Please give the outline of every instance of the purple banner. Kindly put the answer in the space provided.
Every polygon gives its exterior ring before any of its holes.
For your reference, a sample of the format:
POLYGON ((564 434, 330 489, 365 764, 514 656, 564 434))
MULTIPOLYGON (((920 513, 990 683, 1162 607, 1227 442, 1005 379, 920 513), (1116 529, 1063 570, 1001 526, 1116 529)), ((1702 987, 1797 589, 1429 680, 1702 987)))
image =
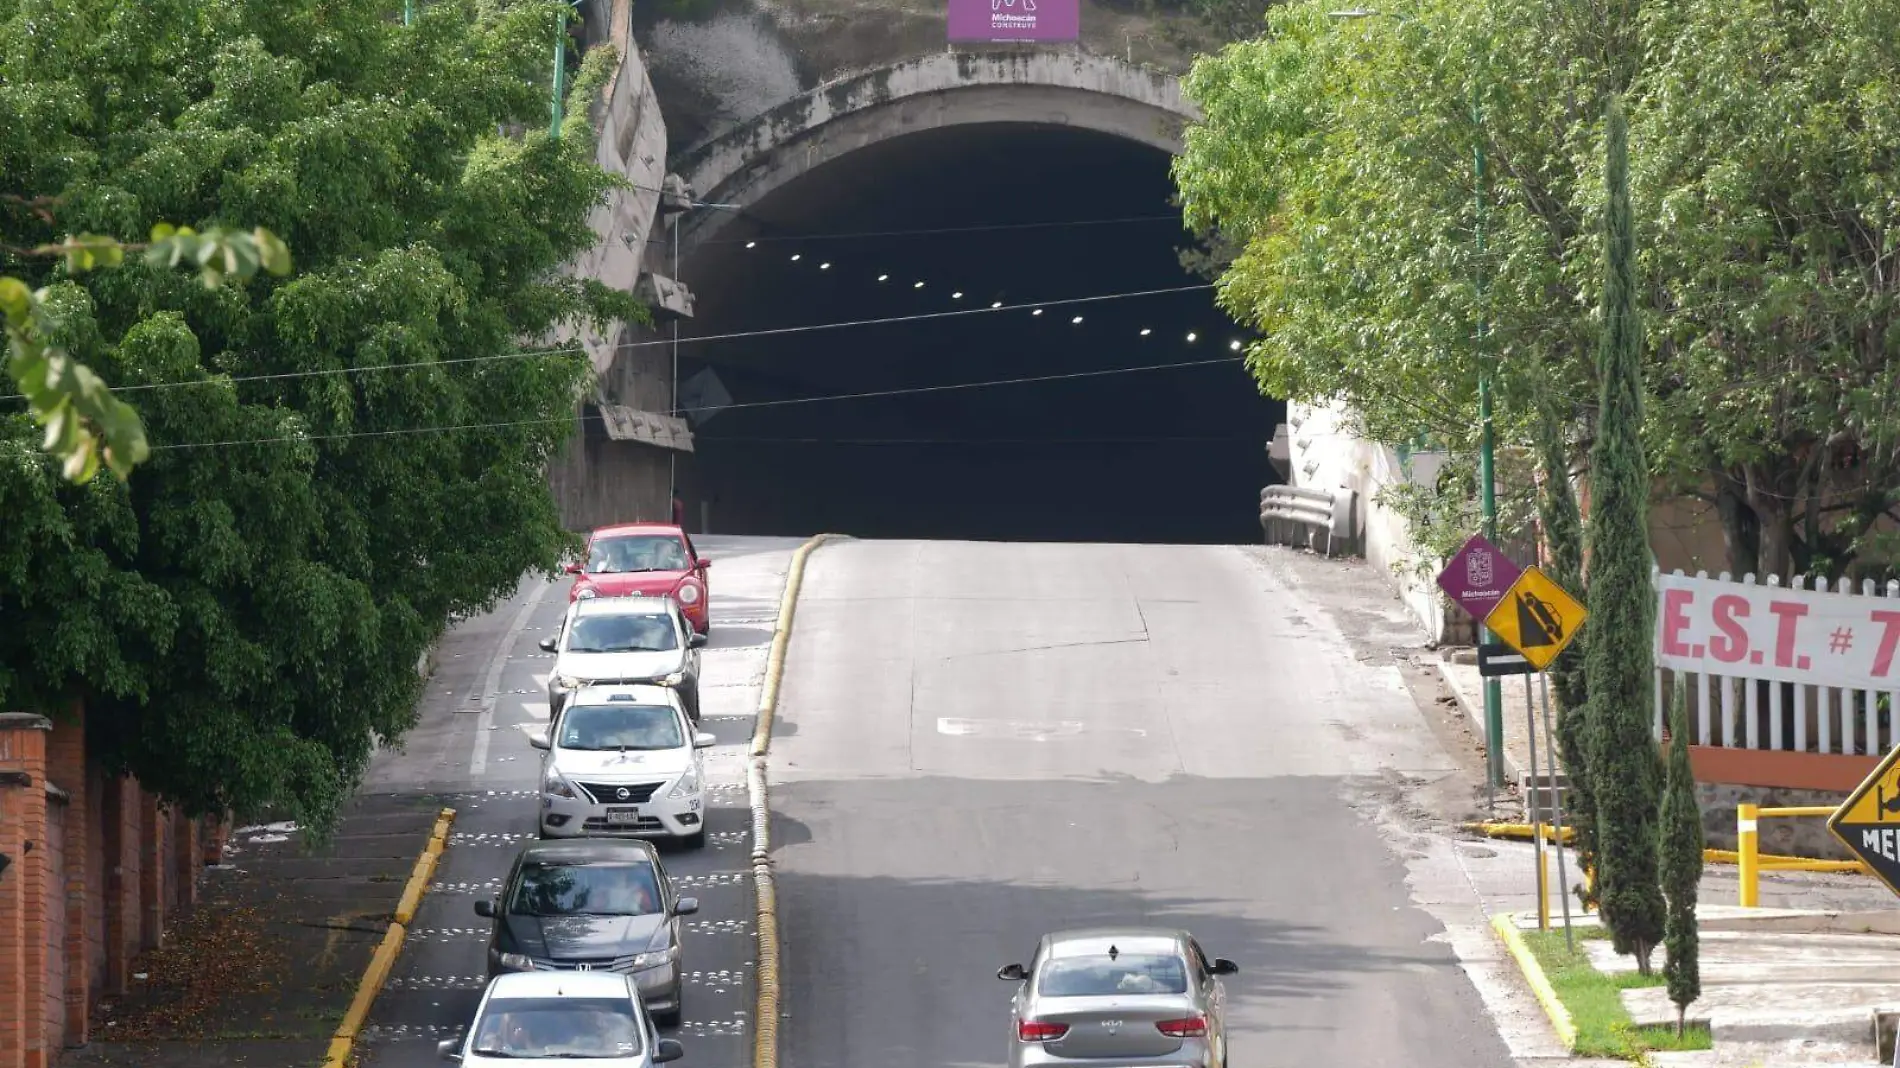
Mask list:
POLYGON ((1073 41, 1079 38, 1079 0, 949 0, 948 19, 949 41, 986 42, 1019 41, 1073 41))
POLYGON ((1438 575, 1438 584, 1448 596, 1481 624, 1523 571, 1491 543, 1481 536, 1473 536, 1438 575))

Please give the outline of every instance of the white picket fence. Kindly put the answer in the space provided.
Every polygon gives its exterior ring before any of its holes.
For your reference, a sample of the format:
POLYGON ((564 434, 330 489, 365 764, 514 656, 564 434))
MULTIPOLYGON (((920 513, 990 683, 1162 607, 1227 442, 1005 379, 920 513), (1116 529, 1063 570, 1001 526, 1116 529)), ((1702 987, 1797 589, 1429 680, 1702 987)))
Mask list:
POLYGON ((1895 723, 1900 698, 1900 657, 1893 656, 1900 637, 1900 582, 1836 582, 1831 590, 1825 577, 1796 576, 1785 584, 1777 577, 1694 574, 1692 578, 1679 571, 1653 574, 1659 599, 1656 624, 1655 733, 1659 739, 1676 675, 1686 679, 1692 742, 1701 746, 1848 755, 1881 754, 1900 742, 1895 723), (1701 602, 1716 606, 1700 618, 1701 602), (1715 620, 1726 602, 1727 620, 1715 620))

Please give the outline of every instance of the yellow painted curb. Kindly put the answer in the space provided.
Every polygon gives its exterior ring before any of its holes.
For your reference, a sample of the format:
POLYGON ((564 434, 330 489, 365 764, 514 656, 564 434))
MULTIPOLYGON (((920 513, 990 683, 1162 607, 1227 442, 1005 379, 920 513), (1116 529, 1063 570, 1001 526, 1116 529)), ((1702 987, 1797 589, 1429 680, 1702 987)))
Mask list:
POLYGON ((449 831, 456 814, 454 809, 445 808, 440 811, 427 844, 416 862, 385 935, 366 967, 355 994, 330 1042, 323 1068, 345 1068, 352 1054, 355 1041, 363 1028, 374 1001, 389 977, 406 936, 408 925, 412 922, 441 855, 446 848, 449 831))
POLYGON ((1492 926, 1505 948, 1515 960, 1521 972, 1545 1011, 1565 1049, 1574 1051, 1577 1035, 1575 1024, 1568 1010, 1559 999, 1546 974, 1520 932, 1515 914, 1504 913, 1493 917, 1492 926))
POLYGON ((754 1018, 754 1068, 778 1068, 778 1022, 780 1015, 780 947, 775 884, 769 854, 769 803, 765 773, 785 659, 806 563, 813 550, 836 535, 818 534, 796 549, 789 567, 764 674, 750 753, 747 781, 752 824, 752 870, 754 879, 757 956, 756 1000, 754 1018))

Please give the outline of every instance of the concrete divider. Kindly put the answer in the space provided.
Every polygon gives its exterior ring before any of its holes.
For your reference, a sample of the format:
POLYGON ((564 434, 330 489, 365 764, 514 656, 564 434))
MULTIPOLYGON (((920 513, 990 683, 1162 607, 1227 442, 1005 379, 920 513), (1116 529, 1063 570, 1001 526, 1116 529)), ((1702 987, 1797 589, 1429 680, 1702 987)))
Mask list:
POLYGON ((387 981, 406 937, 408 927, 433 876, 456 814, 454 809, 445 808, 439 813, 428 842, 419 856, 382 941, 366 967, 355 994, 332 1038, 323 1068, 345 1068, 352 1060, 355 1043, 363 1028, 376 998, 387 981))
POLYGON ((819 534, 795 550, 782 594, 772 642, 768 653, 750 751, 747 781, 752 833, 751 867, 754 881, 757 966, 753 1068, 778 1068, 778 1022, 780 1015, 780 945, 775 882, 770 861, 770 816, 766 769, 782 676, 805 566, 812 551, 836 535, 819 534))

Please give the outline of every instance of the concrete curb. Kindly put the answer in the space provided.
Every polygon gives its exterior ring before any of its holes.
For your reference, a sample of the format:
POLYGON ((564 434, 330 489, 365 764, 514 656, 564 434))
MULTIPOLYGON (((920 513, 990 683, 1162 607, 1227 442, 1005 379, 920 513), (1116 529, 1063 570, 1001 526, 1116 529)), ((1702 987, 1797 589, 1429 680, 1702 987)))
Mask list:
POLYGON ((769 853, 769 799, 767 789, 766 768, 782 676, 806 562, 813 551, 836 535, 818 534, 796 549, 789 567, 765 669, 749 756, 747 782, 752 828, 751 864, 755 887, 757 962, 754 1068, 777 1068, 780 979, 780 952, 775 884, 769 853))
MULTIPOLYGON (((1451 671, 1450 664, 1442 658, 1433 661, 1434 666, 1446 688, 1450 691, 1460 709, 1475 727, 1477 738, 1485 739, 1486 725, 1482 707, 1474 704, 1459 687, 1451 671)), ((1503 755, 1504 766, 1512 781, 1522 781, 1526 773, 1507 748, 1503 755)))
POLYGON ((428 843, 418 858, 383 940, 372 956, 353 998, 332 1038, 323 1068, 343 1068, 350 1063, 356 1041, 378 994, 390 975, 411 923, 435 871, 456 814, 454 809, 444 807, 438 815, 428 843))
POLYGON ((1576 1027, 1570 1013, 1558 998, 1547 976, 1520 933, 1517 916, 1502 912, 1492 918, 1492 927, 1506 950, 1514 960, 1552 1024, 1558 1038, 1566 1050, 1574 1051, 1577 1039, 1576 1027))

